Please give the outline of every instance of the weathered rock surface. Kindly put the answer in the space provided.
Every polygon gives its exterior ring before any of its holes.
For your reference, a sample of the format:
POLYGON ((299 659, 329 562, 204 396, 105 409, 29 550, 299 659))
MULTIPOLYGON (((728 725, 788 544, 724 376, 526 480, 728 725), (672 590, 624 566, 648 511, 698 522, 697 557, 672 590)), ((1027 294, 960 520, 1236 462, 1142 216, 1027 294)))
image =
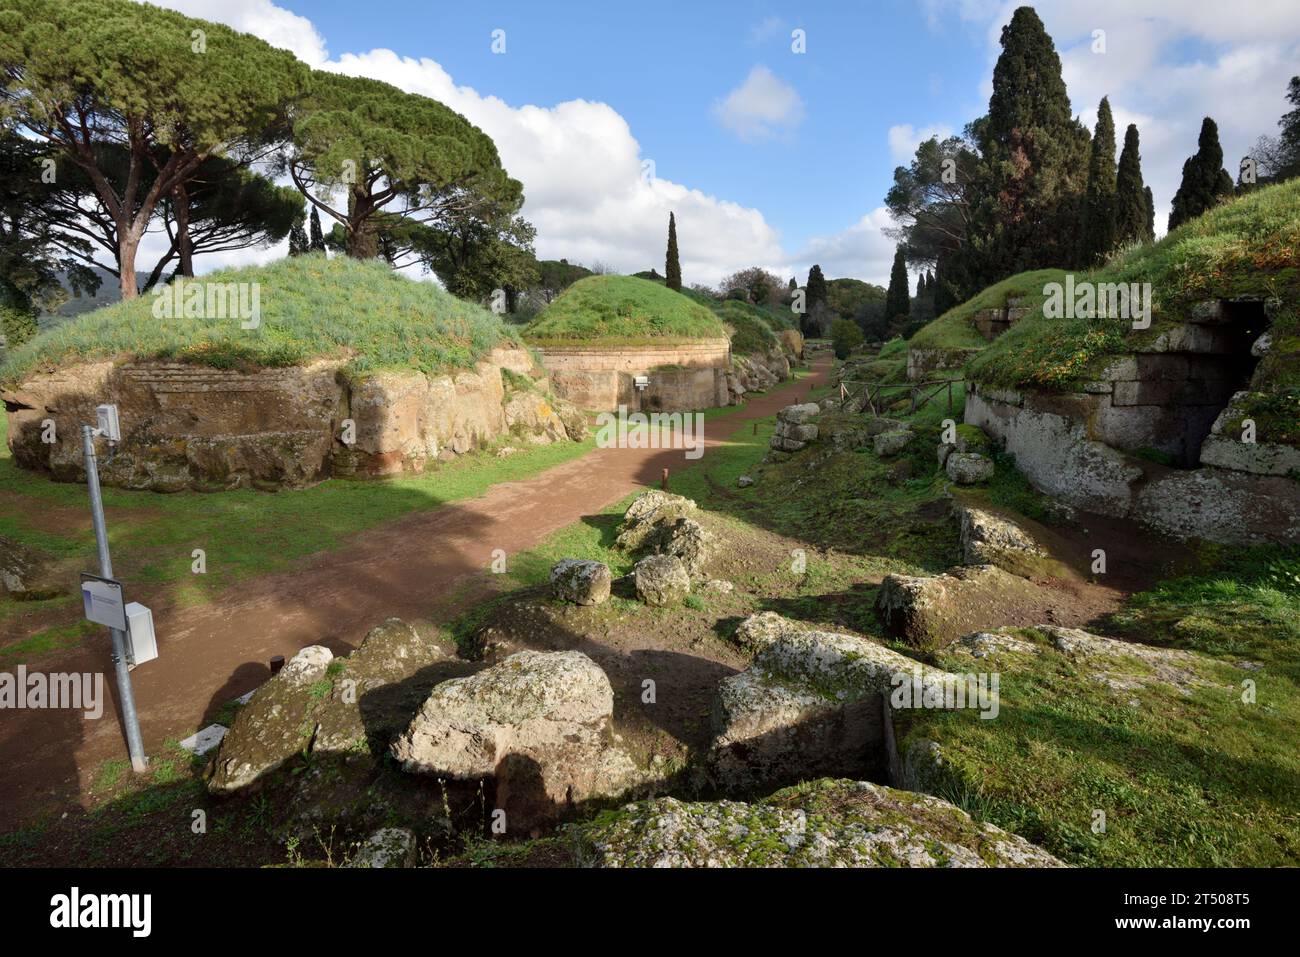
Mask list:
POLYGON ((301 650, 274 676, 261 687, 239 713, 221 744, 212 767, 207 789, 214 793, 230 793, 253 784, 262 775, 276 769, 295 754, 310 746, 315 724, 311 716, 320 697, 318 682, 323 682, 333 656, 324 646, 310 646, 301 650))
POLYGON ((974 822, 965 812, 938 798, 854 780, 822 780, 784 790, 753 804, 730 801, 687 803, 669 797, 633 804, 578 829, 575 856, 579 866, 620 867, 914 867, 1065 866, 1058 859, 1020 837, 991 825, 974 822))
POLYGON ((949 479, 960 485, 971 485, 986 481, 993 476, 995 468, 992 460, 978 453, 953 452, 946 458, 945 469, 949 479))
MULTIPOLYGON (((336 658, 324 646, 311 646, 298 652, 281 671, 256 690, 222 740, 211 767, 208 788, 214 793, 229 793, 250 786, 297 754, 330 755, 372 766, 375 752, 406 726, 434 683, 463 672, 464 666, 450 659, 446 649, 434 639, 422 637, 411 625, 393 617, 370 631, 352 654, 336 658)), ((324 794, 308 814, 324 813, 326 803, 341 816, 347 812, 348 795, 324 794)))
POLYGON ((374 832, 368 837, 347 865, 353 868, 408 868, 415 866, 416 856, 416 840, 413 832, 405 828, 384 828, 374 832))
POLYGON ((808 443, 817 439, 819 431, 816 423, 810 421, 822 412, 821 407, 815 403, 805 403, 786 406, 777 413, 777 424, 769 445, 772 449, 785 452, 794 452, 803 449, 808 443))
POLYGON ((1023 574, 1036 558, 1046 557, 1046 552, 1016 523, 987 510, 956 501, 953 508, 960 527, 959 539, 963 564, 972 565, 992 564, 1016 574, 1023 574))
POLYGON ((449 681, 435 687, 405 733, 394 742, 391 752, 407 771, 459 780, 494 779, 496 808, 506 811, 507 829, 526 827, 557 817, 570 806, 591 798, 619 794, 637 780, 638 771, 628 756, 612 744, 609 725, 613 709, 613 691, 606 675, 588 656, 576 651, 552 652, 522 651, 474 675, 449 681))
POLYGON ((72 590, 72 581, 58 573, 53 557, 0 535, 0 592, 21 599, 36 599, 52 597, 72 590))
POLYGON ((48 473, 59 481, 84 481, 80 423, 95 421, 95 404, 108 401, 118 404, 123 434, 113 458, 99 461, 104 485, 159 491, 302 487, 332 475, 381 475, 420 470, 443 454, 464 454, 510 431, 534 443, 560 440, 570 431, 565 419, 540 394, 527 388, 507 395, 503 369, 519 375, 540 375, 528 351, 499 347, 472 368, 433 377, 416 370, 375 372, 351 381, 343 372, 343 360, 318 360, 299 366, 245 372, 178 362, 132 360, 80 363, 52 372, 36 372, 3 393, 9 419, 9 445, 19 466, 48 473), (42 441, 46 419, 54 421, 56 442, 42 441))
POLYGON ((740 622, 734 634, 734 639, 742 648, 751 653, 755 653, 775 641, 783 634, 795 627, 793 623, 774 612, 766 611, 750 615, 740 622))
POLYGON ((653 489, 638 496, 627 509, 614 547, 633 553, 645 552, 675 556, 681 560, 692 580, 707 578, 707 566, 713 554, 714 538, 693 516, 697 511, 696 503, 684 497, 653 489))
POLYGON ((752 618, 749 630, 762 638, 749 668, 720 682, 714 705, 714 739, 707 762, 718 784, 747 791, 827 774, 882 775, 888 763, 884 722, 884 697, 904 682, 919 682, 922 691, 939 687, 952 677, 871 641, 851 635, 808 630, 775 615, 752 618))
POLYGON ((683 562, 674 555, 650 555, 638 561, 634 567, 634 580, 637 597, 649 605, 660 607, 679 603, 690 593, 691 581, 683 562))
POLYGON ((608 565, 600 562, 566 558, 555 564, 550 571, 550 582, 553 597, 579 605, 593 605, 602 603, 609 598, 612 578, 608 565))
POLYGON ((875 608, 888 634, 918 648, 927 649, 945 645, 968 633, 999 627, 1014 617, 1007 609, 1023 610, 1041 607, 1043 601, 1036 586, 991 564, 955 568, 940 576, 920 577, 891 574, 885 577, 878 592, 875 608))
POLYGON ((914 437, 914 433, 909 429, 902 430, 888 431, 877 434, 874 438, 873 448, 876 455, 882 457, 890 457, 904 450, 914 437))

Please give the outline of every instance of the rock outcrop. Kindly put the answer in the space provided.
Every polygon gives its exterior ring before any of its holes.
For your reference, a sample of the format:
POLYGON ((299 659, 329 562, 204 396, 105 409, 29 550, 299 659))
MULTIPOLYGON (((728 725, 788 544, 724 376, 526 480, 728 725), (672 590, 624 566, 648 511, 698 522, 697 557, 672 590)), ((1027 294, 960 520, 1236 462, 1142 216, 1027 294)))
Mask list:
POLYGON ((968 452, 953 452, 946 457, 945 470, 949 479, 959 485, 974 485, 992 478, 995 470, 993 461, 987 457, 978 453, 968 452))
POLYGON ((462 671, 437 641, 421 636, 412 626, 394 617, 369 632, 352 655, 336 658, 324 646, 310 646, 299 651, 279 673, 262 685, 240 711, 222 741, 210 767, 208 787, 212 793, 230 793, 248 787, 298 754, 374 762, 374 753, 406 726, 433 683, 462 671))
POLYGON ((116 402, 124 435, 113 456, 100 457, 101 481, 106 485, 159 491, 302 487, 333 475, 383 475, 422 470, 434 459, 462 454, 509 434, 531 443, 582 437, 575 410, 540 394, 546 380, 526 350, 502 347, 471 368, 433 376, 416 370, 375 372, 356 377, 346 376, 343 360, 318 360, 299 366, 240 371, 176 362, 134 360, 82 363, 52 372, 36 372, 1 394, 9 417, 9 445, 20 467, 45 472, 60 481, 84 481, 80 425, 94 421, 97 403, 116 402), (510 375, 536 386, 513 387, 510 375), (52 422, 54 442, 43 440, 52 422))
POLYGON ((888 767, 885 700, 894 689, 917 681, 924 688, 940 688, 953 677, 866 639, 851 635, 809 630, 774 615, 750 620, 747 630, 759 644, 749 668, 720 682, 714 705, 714 739, 707 763, 718 785, 748 791, 823 775, 883 775, 888 767))
POLYGON ((445 682, 434 688, 407 730, 392 744, 392 753, 406 771, 458 780, 491 779, 495 784, 495 807, 506 814, 508 833, 555 819, 573 805, 589 799, 619 794, 635 782, 639 773, 629 757, 611 741, 610 723, 614 694, 605 673, 588 656, 576 651, 552 652, 523 651, 470 676, 445 682))
POLYGON ((954 512, 959 524, 959 540, 962 563, 968 565, 995 565, 1007 571, 1027 577, 1032 570, 1043 566, 1042 559, 1047 558, 1047 553, 1026 531, 1013 521, 982 508, 960 502, 954 502, 954 512))
POLYGON ((1034 844, 990 824, 979 824, 962 810, 938 798, 854 780, 820 780, 778 792, 754 804, 729 801, 688 803, 669 797, 628 805, 576 830, 576 861, 580 866, 617 867, 1060 867, 1066 865, 1034 844))

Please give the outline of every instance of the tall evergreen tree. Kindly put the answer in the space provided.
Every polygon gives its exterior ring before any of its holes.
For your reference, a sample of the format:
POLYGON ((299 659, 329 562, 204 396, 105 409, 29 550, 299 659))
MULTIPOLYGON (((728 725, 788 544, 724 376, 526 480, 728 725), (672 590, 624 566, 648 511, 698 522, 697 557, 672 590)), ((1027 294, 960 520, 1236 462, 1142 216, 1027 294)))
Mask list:
POLYGON ((1223 167, 1223 152, 1219 141, 1217 125, 1212 118, 1205 117, 1199 136, 1197 153, 1185 160, 1180 187, 1174 197, 1168 224, 1170 230, 1204 213, 1233 192, 1233 180, 1223 167))
POLYGON ((808 312, 812 311, 813 307, 819 303, 824 304, 827 299, 827 286, 820 266, 815 264, 810 270, 806 286, 805 302, 808 312))
POLYGON ((1148 201, 1141 171, 1139 131, 1134 123, 1127 127, 1118 167, 1116 185, 1116 246, 1127 246, 1147 240, 1148 201))
POLYGON ((682 282, 674 214, 670 212, 666 261, 666 287, 675 291, 680 291, 682 287, 682 282))
POLYGON ((1099 104, 1097 121, 1093 136, 1085 198, 1079 262, 1087 267, 1103 261, 1115 247, 1117 228, 1117 172, 1115 160, 1115 132, 1113 118, 1108 98, 1104 96, 1099 104))
POLYGON ((970 132, 982 156, 973 183, 976 199, 971 218, 973 260, 971 285, 981 287, 1024 269, 1069 265, 1078 255, 1077 229, 1087 181, 1088 131, 1073 118, 1057 52, 1038 15, 1028 6, 1018 8, 1001 34, 1002 51, 995 66, 988 115, 972 123, 970 132))
POLYGON ((1282 131, 1279 138, 1284 157, 1283 163, 1274 176, 1279 181, 1300 175, 1300 76, 1293 76, 1289 83, 1287 98, 1294 108, 1278 121, 1282 131))
POLYGON ((910 315, 910 304, 909 283, 906 262, 903 249, 900 245, 896 250, 891 271, 890 280, 886 295, 886 316, 892 328, 896 328, 906 322, 910 315))
POLYGON ((296 223, 290 228, 288 254, 291 256, 299 256, 309 251, 309 241, 301 223, 296 223))
POLYGON ((1148 186, 1144 188, 1144 196, 1146 207, 1146 219, 1144 239, 1145 242, 1153 242, 1155 238, 1155 211, 1153 194, 1151 188, 1148 186))
POLYGON ((310 215, 310 251, 317 252, 324 252, 326 248, 322 230, 321 222, 317 208, 313 205, 310 215))

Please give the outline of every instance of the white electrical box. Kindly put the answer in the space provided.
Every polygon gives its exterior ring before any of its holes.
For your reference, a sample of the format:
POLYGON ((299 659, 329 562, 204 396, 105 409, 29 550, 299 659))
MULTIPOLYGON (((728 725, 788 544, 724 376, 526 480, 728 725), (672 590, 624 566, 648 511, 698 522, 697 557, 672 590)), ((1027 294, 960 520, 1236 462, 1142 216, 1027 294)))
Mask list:
POLYGON ((648 376, 644 375, 634 376, 634 385, 639 390, 647 389, 649 381, 648 376))
POLYGON ((127 658, 130 665, 137 666, 158 657, 151 610, 138 602, 130 602, 126 604, 127 632, 127 658))
POLYGON ((127 626, 126 607, 120 582, 83 573, 81 584, 85 617, 90 621, 119 630, 125 630, 127 626))
POLYGON ((120 426, 117 406, 113 404, 101 404, 96 407, 97 419, 97 432, 111 442, 117 442, 121 440, 120 426))

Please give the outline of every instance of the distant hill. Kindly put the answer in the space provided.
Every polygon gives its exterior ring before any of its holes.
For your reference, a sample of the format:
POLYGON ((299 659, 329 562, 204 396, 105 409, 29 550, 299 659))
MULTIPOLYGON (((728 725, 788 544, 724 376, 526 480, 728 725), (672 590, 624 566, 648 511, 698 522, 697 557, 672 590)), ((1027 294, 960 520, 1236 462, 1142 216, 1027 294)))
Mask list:
MULTIPOLYGON (((77 296, 72 293, 65 271, 59 274, 59 282, 69 293, 69 299, 57 309, 43 312, 39 319, 39 325, 42 330, 55 327, 71 318, 120 301, 120 280, 106 269, 95 267, 94 271, 101 279, 100 287, 95 294, 77 296)), ((141 288, 148 279, 148 273, 137 271, 137 284, 141 288)))

